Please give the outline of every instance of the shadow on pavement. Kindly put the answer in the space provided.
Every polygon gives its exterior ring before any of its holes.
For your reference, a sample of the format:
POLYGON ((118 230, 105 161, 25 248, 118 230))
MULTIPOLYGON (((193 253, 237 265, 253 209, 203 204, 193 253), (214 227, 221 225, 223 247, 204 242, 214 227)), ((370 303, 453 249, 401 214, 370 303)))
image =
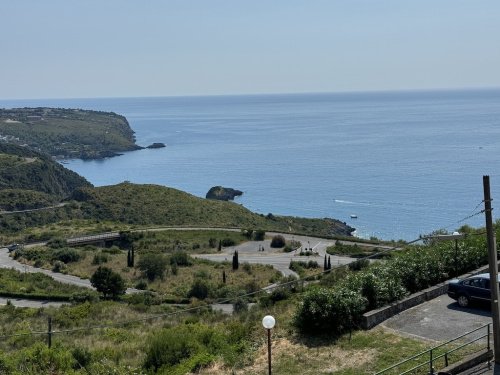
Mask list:
POLYGON ((448 305, 447 308, 451 310, 459 311, 468 313, 480 316, 489 317, 491 317, 491 306, 487 303, 477 303, 469 307, 463 308, 465 307, 460 307, 457 302, 453 302, 448 305))

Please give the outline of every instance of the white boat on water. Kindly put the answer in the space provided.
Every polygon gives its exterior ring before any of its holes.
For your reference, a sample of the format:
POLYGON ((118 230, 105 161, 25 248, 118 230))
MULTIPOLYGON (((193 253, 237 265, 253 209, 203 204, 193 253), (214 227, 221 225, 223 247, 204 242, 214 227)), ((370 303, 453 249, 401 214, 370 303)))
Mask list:
POLYGON ((355 219, 357 218, 357 215, 356 214, 352 214, 351 213, 350 218, 355 219))

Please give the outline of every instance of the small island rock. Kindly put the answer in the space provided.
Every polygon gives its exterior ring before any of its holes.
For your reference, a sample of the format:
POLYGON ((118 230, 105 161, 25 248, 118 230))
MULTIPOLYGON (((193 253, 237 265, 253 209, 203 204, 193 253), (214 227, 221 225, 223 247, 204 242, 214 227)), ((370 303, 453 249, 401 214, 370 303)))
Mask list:
POLYGON ((163 148, 167 146, 163 143, 156 143, 156 142, 146 147, 148 149, 150 149, 163 148))
POLYGON ((221 186, 214 186, 207 192, 206 197, 207 199, 220 200, 226 201, 231 200, 233 200, 236 196, 240 196, 244 193, 242 191, 230 188, 226 188, 221 186))

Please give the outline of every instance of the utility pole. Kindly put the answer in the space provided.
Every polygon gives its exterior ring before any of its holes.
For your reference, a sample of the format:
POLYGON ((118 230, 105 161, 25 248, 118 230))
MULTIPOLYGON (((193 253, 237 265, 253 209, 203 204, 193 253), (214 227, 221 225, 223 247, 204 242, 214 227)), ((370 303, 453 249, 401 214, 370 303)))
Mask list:
POLYGON ((487 235, 488 253, 489 267, 490 281, 492 301, 491 305, 493 325, 493 335, 494 357, 495 365, 500 366, 500 336, 499 295, 498 268, 495 233, 493 226, 490 187, 489 175, 483 176, 483 177, 485 214, 487 235))

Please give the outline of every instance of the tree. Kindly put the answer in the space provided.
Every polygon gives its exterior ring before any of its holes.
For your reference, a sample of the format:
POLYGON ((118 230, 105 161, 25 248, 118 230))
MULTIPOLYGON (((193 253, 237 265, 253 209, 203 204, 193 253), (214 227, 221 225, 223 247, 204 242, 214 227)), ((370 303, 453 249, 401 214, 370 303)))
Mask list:
POLYGON ((254 240, 259 241, 260 241, 264 240, 266 231, 262 230, 259 229, 254 232, 254 240))
POLYGON ((330 270, 331 268, 331 258, 332 257, 328 256, 328 260, 327 269, 330 270))
POLYGON ((233 270, 237 270, 239 268, 239 264, 238 253, 236 250, 233 255, 232 262, 232 268, 233 270))
POLYGON ((284 247, 286 243, 285 238, 281 235, 276 235, 272 237, 272 238, 270 246, 273 248, 280 248, 284 247))
POLYGON ((324 262, 324 270, 326 271, 328 268, 327 261, 327 257, 325 253, 324 262))
POLYGON ((222 242, 223 241, 219 240, 218 249, 218 251, 221 251, 222 249, 222 242))
POLYGON ((222 277, 223 283, 226 284, 226 275, 225 270, 223 270, 222 277))
POLYGON ((215 248, 217 244, 217 240, 214 238, 209 238, 209 242, 208 240, 209 246, 211 248, 215 248))
POLYGON ((124 280, 119 274, 106 267, 100 266, 95 272, 92 276, 90 280, 93 287, 95 287, 98 292, 103 293, 104 297, 109 297, 116 298, 120 295, 124 294, 126 289, 124 280))
POLYGON ((138 267, 149 280, 153 281, 157 278, 163 279, 166 269, 168 263, 168 259, 164 255, 160 254, 146 254, 141 256, 138 263, 138 267))
POLYGON ((203 280, 199 279, 196 279, 192 285, 192 286, 188 294, 188 298, 194 297, 199 299, 202 300, 208 297, 209 290, 207 285, 205 284, 203 280))

